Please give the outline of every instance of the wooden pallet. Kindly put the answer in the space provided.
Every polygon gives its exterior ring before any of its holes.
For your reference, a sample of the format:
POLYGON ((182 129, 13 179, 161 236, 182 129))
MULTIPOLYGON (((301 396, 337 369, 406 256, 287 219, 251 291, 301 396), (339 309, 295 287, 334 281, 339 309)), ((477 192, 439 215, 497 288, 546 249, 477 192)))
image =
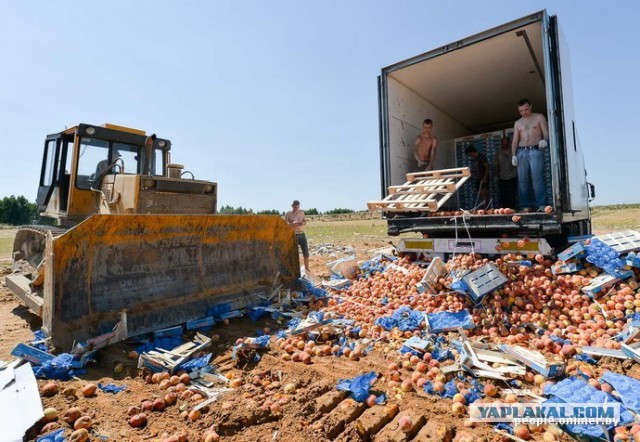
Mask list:
POLYGON ((470 177, 470 168, 461 168, 409 173, 406 176, 407 182, 402 185, 392 186, 388 188, 389 195, 382 200, 369 202, 367 204, 369 211, 381 210, 385 212, 412 212, 421 211, 436 212, 470 177))

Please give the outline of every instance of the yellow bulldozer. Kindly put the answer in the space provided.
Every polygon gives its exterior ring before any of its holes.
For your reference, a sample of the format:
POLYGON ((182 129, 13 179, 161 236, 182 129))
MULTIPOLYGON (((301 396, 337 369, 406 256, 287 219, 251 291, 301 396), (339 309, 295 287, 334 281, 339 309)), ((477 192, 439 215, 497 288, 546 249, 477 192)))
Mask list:
POLYGON ((46 137, 37 200, 42 215, 55 220, 55 226, 25 226, 17 232, 13 249, 13 273, 6 277, 6 285, 31 309, 42 318, 44 330, 58 349, 66 350, 73 344, 108 335, 118 325, 129 337, 259 304, 270 296, 275 287, 293 285, 300 274, 294 231, 278 216, 217 214, 217 183, 197 179, 180 165, 171 163, 171 141, 138 130, 109 124, 101 125, 80 124, 46 137))

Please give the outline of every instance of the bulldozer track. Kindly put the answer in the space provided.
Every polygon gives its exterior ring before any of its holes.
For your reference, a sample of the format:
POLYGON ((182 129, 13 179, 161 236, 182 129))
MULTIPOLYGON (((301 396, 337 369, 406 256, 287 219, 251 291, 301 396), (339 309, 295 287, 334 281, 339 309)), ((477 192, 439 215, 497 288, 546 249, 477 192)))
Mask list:
MULTIPOLYGON (((296 402, 302 407, 302 414, 307 416, 302 422, 299 430, 316 441, 401 442, 451 442, 455 434, 455 427, 442 419, 427 420, 427 416, 419 410, 409 408, 401 409, 394 405, 376 405, 370 407, 349 397, 347 393, 335 390, 334 386, 322 381, 298 390, 299 396, 296 402), (410 428, 400 429, 400 421, 403 416, 408 416, 411 423, 410 428)), ((264 408, 256 408, 249 416, 221 419, 222 423, 218 429, 220 435, 233 436, 246 431, 248 427, 257 426, 270 422, 281 421, 286 414, 290 405, 284 405, 284 413, 275 414, 264 408)), ((231 417, 231 411, 227 417, 231 417)))
POLYGON ((26 225, 20 227, 16 233, 13 248, 13 256, 14 264, 19 260, 23 260, 28 261, 33 268, 36 268, 42 259, 46 237, 49 232, 55 237, 59 236, 65 233, 66 229, 52 226, 38 225, 26 225))

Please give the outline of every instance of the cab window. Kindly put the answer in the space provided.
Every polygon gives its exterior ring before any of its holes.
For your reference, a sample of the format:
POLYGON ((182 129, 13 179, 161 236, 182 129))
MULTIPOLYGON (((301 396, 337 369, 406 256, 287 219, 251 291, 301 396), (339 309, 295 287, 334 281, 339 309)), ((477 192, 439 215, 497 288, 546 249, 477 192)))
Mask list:
POLYGON ((96 171, 100 165, 108 165, 109 153, 109 142, 90 138, 81 138, 80 143, 76 184, 78 188, 85 189, 90 189, 96 178, 96 171))

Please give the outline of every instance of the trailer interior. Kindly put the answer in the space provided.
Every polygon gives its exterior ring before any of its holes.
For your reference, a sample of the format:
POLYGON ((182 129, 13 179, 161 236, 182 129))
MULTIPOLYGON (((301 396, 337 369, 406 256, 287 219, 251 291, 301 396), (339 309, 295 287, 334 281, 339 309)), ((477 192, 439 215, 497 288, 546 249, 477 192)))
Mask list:
MULTIPOLYGON (((390 67, 386 78, 388 99, 387 103, 390 176, 388 185, 399 185, 405 182, 405 174, 416 171, 416 163, 413 157, 414 142, 422 129, 422 122, 426 117, 434 121, 433 133, 438 139, 438 147, 434 169, 461 167, 460 155, 456 155, 456 140, 492 132, 512 129, 515 121, 519 118, 517 103, 521 98, 528 98, 533 105, 534 112, 547 113, 541 21, 513 30, 431 58, 426 54, 404 62, 407 66, 390 67), (418 61, 424 55, 429 58, 418 61)), ((481 153, 483 146, 475 145, 481 153)), ((494 159, 487 155, 491 164, 494 159)))
MULTIPOLYGON (((537 14, 520 25, 509 24, 468 38, 406 60, 383 69, 381 86, 382 150, 382 192, 385 197, 387 186, 400 185, 406 182, 406 174, 417 171, 417 164, 413 156, 415 139, 421 133, 423 120, 429 117, 433 122, 433 134, 439 141, 433 169, 445 169, 470 166, 470 158, 464 154, 465 147, 471 144, 486 155, 491 167, 490 182, 488 195, 492 208, 506 207, 501 204, 497 177, 494 171, 494 157, 503 136, 512 137, 514 123, 519 118, 518 103, 523 98, 529 99, 533 106, 533 111, 541 113, 549 120, 547 99, 552 99, 548 82, 553 81, 544 41, 542 14, 537 14)), ((552 161, 556 162, 558 146, 552 143, 545 151, 544 181, 546 192, 546 204, 554 209, 553 213, 530 213, 517 225, 508 216, 472 216, 468 227, 478 236, 494 234, 497 228, 520 235, 559 234, 562 230, 562 214, 557 210, 559 190, 558 175, 554 176, 552 161), (488 227, 494 228, 494 232, 483 232, 488 227)), ((429 214, 395 213, 387 215, 390 235, 414 231, 436 236, 450 234, 455 223, 445 211, 445 217, 429 214)), ((469 199, 470 194, 476 195, 469 180, 447 203, 441 210, 472 210, 474 201, 469 199)))

